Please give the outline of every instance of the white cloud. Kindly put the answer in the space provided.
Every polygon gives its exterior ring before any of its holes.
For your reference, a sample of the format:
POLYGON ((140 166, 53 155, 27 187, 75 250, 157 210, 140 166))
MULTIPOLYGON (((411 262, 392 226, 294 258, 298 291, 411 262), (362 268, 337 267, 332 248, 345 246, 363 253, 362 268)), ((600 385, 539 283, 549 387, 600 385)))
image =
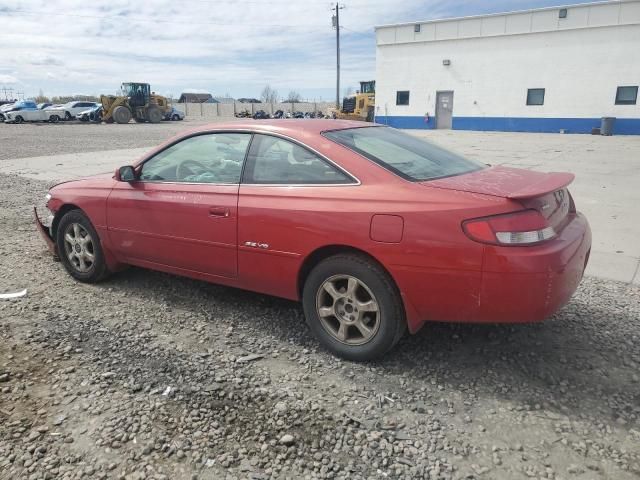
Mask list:
POLYGON ((211 93, 207 90, 194 88, 185 88, 180 91, 184 93, 201 94, 207 94, 211 93))
MULTIPOLYGON (((81 90, 96 93, 114 93, 124 81, 147 81, 155 91, 170 91, 177 95, 188 87, 218 95, 228 92, 234 96, 257 96, 265 84, 269 83, 283 95, 293 88, 309 98, 317 97, 332 98, 335 81, 335 32, 331 27, 331 11, 327 0, 153 0, 142 2, 116 0, 2 0, 2 54, 0 60, 0 83, 16 83, 28 94, 35 94, 41 87, 47 95, 63 94, 81 90)), ((373 79, 375 70, 374 25, 449 15, 485 8, 486 3, 472 0, 342 0, 346 8, 340 11, 342 31, 342 86, 358 86, 358 81, 373 79)), ((495 0, 516 8, 531 2, 548 2, 553 0, 495 0)))
POLYGON ((11 75, 0 74, 0 84, 6 84, 11 85, 19 83, 17 78, 11 75))

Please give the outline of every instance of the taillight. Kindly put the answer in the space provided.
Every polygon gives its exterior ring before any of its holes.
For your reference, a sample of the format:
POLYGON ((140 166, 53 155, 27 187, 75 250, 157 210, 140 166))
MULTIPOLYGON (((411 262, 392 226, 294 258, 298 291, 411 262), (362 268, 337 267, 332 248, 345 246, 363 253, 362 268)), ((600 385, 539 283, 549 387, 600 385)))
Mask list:
POLYGON ((475 241, 497 245, 515 246, 536 244, 552 238, 556 235, 554 228, 549 225, 541 213, 536 210, 525 210, 517 212, 473 219, 465 221, 462 226, 465 233, 469 238, 475 241))

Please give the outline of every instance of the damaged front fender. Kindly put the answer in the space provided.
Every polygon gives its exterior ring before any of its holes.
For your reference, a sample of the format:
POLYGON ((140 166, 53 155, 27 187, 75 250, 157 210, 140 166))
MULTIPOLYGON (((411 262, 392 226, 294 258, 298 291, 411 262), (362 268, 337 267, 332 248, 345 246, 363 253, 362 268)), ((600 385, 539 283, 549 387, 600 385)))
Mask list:
POLYGON ((40 234, 44 240, 46 244, 49 251, 53 254, 56 259, 58 259, 58 254, 56 244, 53 238, 49 229, 42 222, 39 217, 37 211, 37 209, 34 205, 33 212, 36 226, 40 234))

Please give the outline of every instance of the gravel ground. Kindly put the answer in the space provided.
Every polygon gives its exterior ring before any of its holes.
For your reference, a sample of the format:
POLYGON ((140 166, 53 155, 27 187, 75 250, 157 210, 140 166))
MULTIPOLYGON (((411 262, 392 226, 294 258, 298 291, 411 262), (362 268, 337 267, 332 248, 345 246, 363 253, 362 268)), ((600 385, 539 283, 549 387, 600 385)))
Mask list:
POLYGON ((170 137, 184 130, 211 122, 193 121, 186 120, 175 122, 163 122, 159 124, 137 124, 133 123, 125 125, 111 124, 94 124, 74 122, 69 123, 61 122, 57 124, 41 123, 28 123, 17 125, 0 123, 0 166, 2 160, 37 156, 131 148, 147 147, 156 145, 170 137))
POLYGON ((0 174, 0 293, 28 287, 27 297, 0 302, 0 479, 189 479, 346 478, 511 479, 631 479, 640 477, 640 288, 587 277, 572 302, 552 320, 538 325, 484 326, 430 324, 378 363, 354 364, 335 359, 320 348, 307 331, 299 304, 132 267, 95 287, 76 283, 49 257, 33 226, 28 206, 42 200, 47 184, 0 174))

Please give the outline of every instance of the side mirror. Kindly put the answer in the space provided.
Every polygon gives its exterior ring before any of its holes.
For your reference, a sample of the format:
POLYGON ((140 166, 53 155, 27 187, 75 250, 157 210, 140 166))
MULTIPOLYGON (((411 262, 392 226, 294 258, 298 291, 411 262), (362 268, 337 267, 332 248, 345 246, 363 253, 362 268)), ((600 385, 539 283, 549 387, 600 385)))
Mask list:
POLYGON ((118 169, 115 176, 117 181, 127 182, 131 182, 135 180, 136 176, 134 168, 131 166, 123 166, 118 169))

